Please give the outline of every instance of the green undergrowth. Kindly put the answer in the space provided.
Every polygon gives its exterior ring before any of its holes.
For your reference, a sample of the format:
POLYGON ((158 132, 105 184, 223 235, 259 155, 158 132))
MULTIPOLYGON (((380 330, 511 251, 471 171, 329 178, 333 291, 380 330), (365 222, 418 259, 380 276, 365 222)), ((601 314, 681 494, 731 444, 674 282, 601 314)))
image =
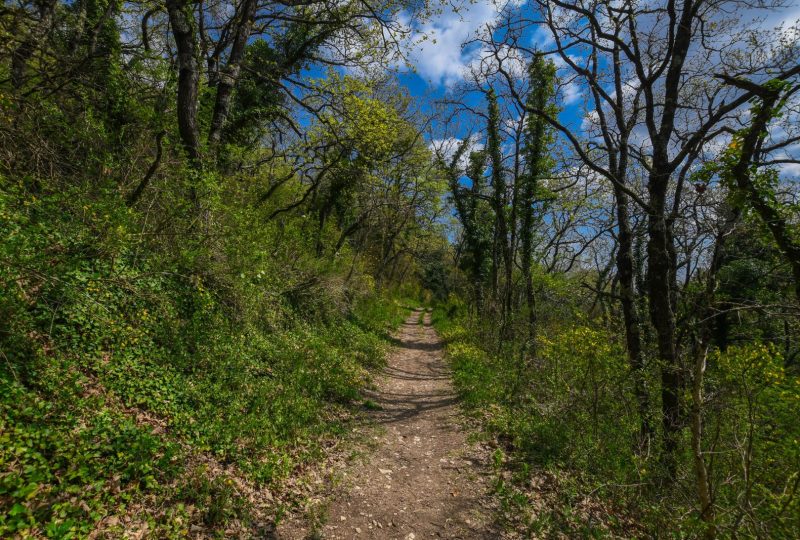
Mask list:
MULTIPOLYGON (((599 321, 588 320, 577 311, 568 323, 543 310, 536 345, 536 356, 523 362, 518 340, 496 341, 486 327, 469 314, 462 303, 453 299, 434 310, 433 322, 445 342, 455 386, 480 435, 494 445, 495 489, 506 524, 532 537, 611 538, 651 537, 670 538, 698 538, 704 530, 692 501, 694 474, 688 427, 681 432, 683 450, 677 456, 677 481, 666 481, 656 443, 644 452, 639 449, 637 404, 624 350, 615 333, 599 321)), ((798 427, 796 413, 800 398, 800 380, 784 368, 781 353, 773 346, 753 344, 712 353, 708 371, 710 408, 704 418, 717 452, 713 471, 716 481, 715 502, 720 509, 718 520, 720 537, 743 537, 796 538, 798 527, 797 474, 777 463, 798 464, 798 427), (741 510, 741 499, 748 489, 762 504, 741 510), (750 485, 737 479, 747 450, 750 485), (781 460, 761 457, 781 455, 781 460)), ((652 404, 651 417, 656 419, 658 402, 652 404)))
POLYGON ((110 515, 127 513, 126 506, 151 496, 172 508, 161 516, 144 507, 140 517, 161 534, 182 533, 180 509, 188 505, 199 505, 206 525, 221 525, 229 518, 245 518, 246 503, 231 495, 221 510, 208 507, 221 501, 220 485, 198 483, 187 468, 193 454, 204 451, 223 464, 235 464, 252 482, 277 486, 299 466, 320 456, 320 440, 341 436, 371 368, 382 365, 387 342, 381 334, 362 328, 357 322, 345 319, 325 325, 301 325, 273 334, 246 332, 222 351, 211 351, 206 365, 177 368, 167 360, 175 358, 152 343, 116 347, 109 343, 95 353, 80 357, 39 349, 34 364, 23 371, 8 363, 0 368, 0 495, 5 512, 0 518, 0 535, 35 531, 49 537, 81 536, 92 531, 98 521, 110 515))
MULTIPOLYGON (((136 531, 149 538, 185 537, 191 530, 220 535, 228 529, 258 531, 252 499, 236 487, 237 482, 282 493, 285 483, 324 455, 324 441, 349 434, 348 424, 362 405, 361 390, 370 378, 370 371, 383 365, 390 330, 404 320, 410 304, 365 288, 346 302, 318 291, 305 300, 273 295, 281 281, 264 277, 270 267, 227 275, 180 270, 181 265, 155 256, 153 250, 131 241, 132 218, 116 205, 102 215, 101 201, 82 211, 62 212, 35 197, 18 198, 12 191, 0 193, 0 423, 0 537, 82 538, 100 530, 109 538, 136 531)), ((339 280, 335 269, 321 276, 339 280)), ((225 265, 235 266, 231 255, 225 265)))
POLYGON ((596 497, 606 493, 597 478, 621 479, 634 467, 621 449, 627 446, 636 426, 626 424, 626 417, 619 411, 628 405, 617 398, 617 385, 624 380, 623 356, 607 335, 589 325, 580 325, 557 336, 538 340, 540 359, 535 366, 522 364, 520 352, 512 347, 491 351, 479 328, 464 311, 464 305, 450 303, 435 308, 432 322, 445 342, 447 357, 453 370, 454 383, 468 415, 473 419, 480 435, 494 445, 495 490, 501 509, 501 516, 508 526, 538 537, 565 534, 571 537, 606 538, 630 532, 633 524, 604 505, 591 505, 585 495, 597 488, 596 497), (560 355, 572 358, 568 363, 551 362, 560 355), (583 379, 586 373, 592 373, 590 382, 583 379))
MULTIPOLYGON (((381 366, 388 341, 376 330, 364 329, 356 317, 315 325, 300 324, 271 334, 246 330, 220 350, 211 345, 204 362, 176 367, 174 354, 152 342, 147 333, 127 328, 95 351, 85 351, 79 356, 41 346, 24 370, 9 361, 0 367, 0 497, 5 513, 0 515, 0 535, 35 531, 51 538, 88 534, 103 517, 127 513, 126 506, 151 497, 172 509, 161 516, 144 507, 140 517, 161 534, 181 533, 180 508, 199 504, 206 525, 221 525, 229 518, 244 518, 246 503, 231 495, 222 509, 209 509, 211 503, 219 504, 220 492, 210 496, 203 492, 218 491, 220 486, 198 484, 188 467, 194 454, 207 453, 222 464, 233 464, 255 483, 277 486, 298 467, 320 456, 322 440, 343 435, 351 412, 360 401, 360 390, 369 378, 369 369, 381 366)), ((394 309, 380 308, 384 315, 395 324, 394 309)))

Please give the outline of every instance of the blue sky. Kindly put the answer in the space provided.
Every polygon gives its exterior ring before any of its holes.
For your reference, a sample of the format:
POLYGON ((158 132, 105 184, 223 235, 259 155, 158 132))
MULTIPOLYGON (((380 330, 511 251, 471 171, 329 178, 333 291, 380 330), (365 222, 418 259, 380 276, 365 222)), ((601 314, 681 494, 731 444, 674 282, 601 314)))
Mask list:
MULTIPOLYGON (((400 67, 398 79, 418 101, 419 106, 424 107, 436 100, 447 97, 452 94, 472 68, 476 67, 487 54, 478 43, 470 42, 476 35, 494 23, 505 6, 530 11, 533 7, 525 0, 500 0, 496 3, 491 0, 453 0, 455 2, 442 6, 439 13, 424 21, 416 21, 404 14, 399 20, 412 34, 406 41, 403 53, 410 68, 400 67)), ((578 129, 583 119, 584 112, 580 99, 580 90, 574 85, 566 85, 561 101, 561 121, 578 129)), ((468 132, 480 133, 485 130, 471 118, 449 135, 464 137, 468 132)), ((544 46, 550 44, 544 33, 533 29, 525 38, 525 45, 544 46)), ((485 109, 484 97, 478 93, 466 94, 458 97, 476 109, 485 109)))
MULTIPOLYGON (((498 3, 488 0, 475 0, 472 4, 468 1, 455 0, 453 4, 444 5, 438 14, 424 21, 416 21, 403 14, 399 21, 413 34, 406 44, 404 53, 414 72, 402 69, 398 79, 408 90, 411 95, 418 98, 420 105, 445 96, 462 81, 471 66, 480 60, 483 53, 480 46, 473 44, 464 48, 465 43, 472 39, 478 31, 495 21, 503 6, 510 6, 527 11, 533 9, 529 0, 502 0, 498 3)), ((748 10, 737 13, 742 26, 773 28, 782 23, 785 28, 800 21, 800 0, 788 0, 786 7, 768 14, 748 10)), ((584 101, 582 89, 576 84, 567 84, 562 90, 559 104, 562 108, 561 121, 579 130, 590 109, 584 101)), ((550 42, 546 32, 532 28, 522 39, 524 45, 546 47, 550 42)), ((476 126, 462 127, 457 136, 463 136, 465 131, 476 126)), ((467 99, 480 100, 480 96, 473 96, 467 99)))

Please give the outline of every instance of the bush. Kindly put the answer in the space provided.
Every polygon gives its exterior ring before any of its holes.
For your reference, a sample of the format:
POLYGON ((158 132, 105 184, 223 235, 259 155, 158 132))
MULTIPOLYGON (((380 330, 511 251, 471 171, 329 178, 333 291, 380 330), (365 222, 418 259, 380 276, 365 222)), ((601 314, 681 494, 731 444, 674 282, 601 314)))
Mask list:
MULTIPOLYGON (((471 317, 459 302, 452 299, 436 308, 433 321, 445 340, 455 383, 468 411, 489 439, 496 441, 497 491, 507 517, 525 526, 530 534, 657 536, 667 531, 676 538, 698 537, 704 531, 694 506, 694 473, 688 426, 683 430, 676 482, 665 482, 656 447, 644 454, 637 451, 639 421, 630 372, 624 350, 616 335, 600 321, 592 321, 579 314, 563 319, 548 316, 539 333, 535 358, 524 360, 519 340, 498 342, 495 329, 471 317), (587 505, 603 509, 598 522, 587 505)), ((797 415, 800 410, 800 379, 787 368, 776 346, 756 343, 713 351, 709 356, 703 419, 707 435, 702 445, 711 470, 719 535, 727 537, 794 538, 800 527, 797 491, 800 466, 800 433, 797 415)), ((654 373, 645 372, 651 387, 654 373)))
MULTIPOLYGON (((357 279, 347 293, 325 286, 325 280, 338 281, 341 265, 319 269, 320 286, 309 299, 296 291, 303 278, 283 273, 284 280, 273 279, 282 263, 254 246, 276 230, 270 224, 260 230, 260 240, 251 235, 253 230, 233 214, 228 235, 216 249, 244 245, 245 251, 230 250, 223 265, 198 248, 187 251, 178 260, 134 234, 138 216, 101 193, 95 198, 34 196, 23 188, 5 183, 0 191, 0 396, 0 535, 37 534, 52 537, 87 536, 108 516, 129 516, 131 507, 159 535, 181 534, 189 518, 181 508, 199 504, 202 525, 222 531, 231 520, 243 520, 250 507, 219 477, 198 478, 191 465, 201 455, 238 469, 248 482, 277 486, 300 466, 320 457, 322 441, 343 435, 372 369, 381 367, 388 344, 388 331, 408 313, 404 303, 372 292, 367 281, 357 279), (192 272, 198 258, 209 261, 210 269, 192 272)), ((300 226, 291 221, 281 234, 300 226)), ((298 227, 298 246, 305 242, 298 227)))

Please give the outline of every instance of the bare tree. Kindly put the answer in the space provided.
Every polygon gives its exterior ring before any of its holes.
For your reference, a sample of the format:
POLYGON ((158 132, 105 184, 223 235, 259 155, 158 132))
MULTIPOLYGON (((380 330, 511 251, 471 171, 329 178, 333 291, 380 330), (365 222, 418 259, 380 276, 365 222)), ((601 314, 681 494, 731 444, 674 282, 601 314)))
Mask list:
MULTIPOLYGON (((679 216, 687 179, 711 143, 730 131, 745 104, 756 95, 752 89, 738 88, 708 77, 709 70, 764 80, 777 70, 781 81, 791 77, 796 56, 781 51, 770 54, 757 49, 745 54, 744 42, 767 43, 767 36, 757 29, 747 30, 725 13, 754 6, 736 0, 712 3, 701 0, 687 0, 682 3, 539 0, 539 17, 527 17, 521 12, 507 14, 502 30, 492 29, 482 41, 494 58, 496 68, 514 89, 514 73, 508 66, 508 49, 534 54, 520 41, 525 29, 539 24, 548 30, 554 45, 545 52, 557 56, 567 72, 589 91, 593 105, 590 119, 598 128, 597 136, 587 139, 581 131, 545 111, 529 108, 529 113, 544 116, 588 166, 613 184, 616 196, 620 244, 617 263, 626 320, 628 350, 634 372, 641 366, 637 318, 632 297, 632 260, 626 228, 628 200, 634 201, 647 215, 647 289, 650 321, 655 331, 661 380, 663 455, 669 476, 675 475, 675 458, 682 422, 680 397, 685 380, 676 328, 678 298, 675 223, 679 216), (646 173, 645 193, 633 188, 627 180, 631 160, 646 173)), ((766 11, 780 9, 784 3, 777 1, 759 6, 766 11)), ((645 419, 647 406, 643 398, 641 408, 645 419)), ((643 422, 643 431, 652 430, 643 422)), ((646 398, 641 388, 637 393, 646 398)))

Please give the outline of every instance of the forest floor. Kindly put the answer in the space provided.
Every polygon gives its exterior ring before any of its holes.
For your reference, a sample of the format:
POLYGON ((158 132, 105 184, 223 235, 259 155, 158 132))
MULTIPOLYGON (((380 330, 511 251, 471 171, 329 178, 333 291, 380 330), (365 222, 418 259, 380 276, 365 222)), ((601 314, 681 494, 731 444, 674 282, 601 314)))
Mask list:
POLYGON ((311 524, 306 516, 287 520, 277 529, 280 540, 361 538, 415 540, 431 538, 467 539, 496 538, 500 536, 492 524, 494 511, 489 494, 491 477, 484 451, 469 443, 443 354, 443 344, 430 324, 430 314, 418 309, 413 312, 395 335, 396 346, 382 375, 368 394, 369 415, 378 427, 379 434, 366 460, 352 463, 341 475, 341 482, 324 504, 324 519, 311 524))

